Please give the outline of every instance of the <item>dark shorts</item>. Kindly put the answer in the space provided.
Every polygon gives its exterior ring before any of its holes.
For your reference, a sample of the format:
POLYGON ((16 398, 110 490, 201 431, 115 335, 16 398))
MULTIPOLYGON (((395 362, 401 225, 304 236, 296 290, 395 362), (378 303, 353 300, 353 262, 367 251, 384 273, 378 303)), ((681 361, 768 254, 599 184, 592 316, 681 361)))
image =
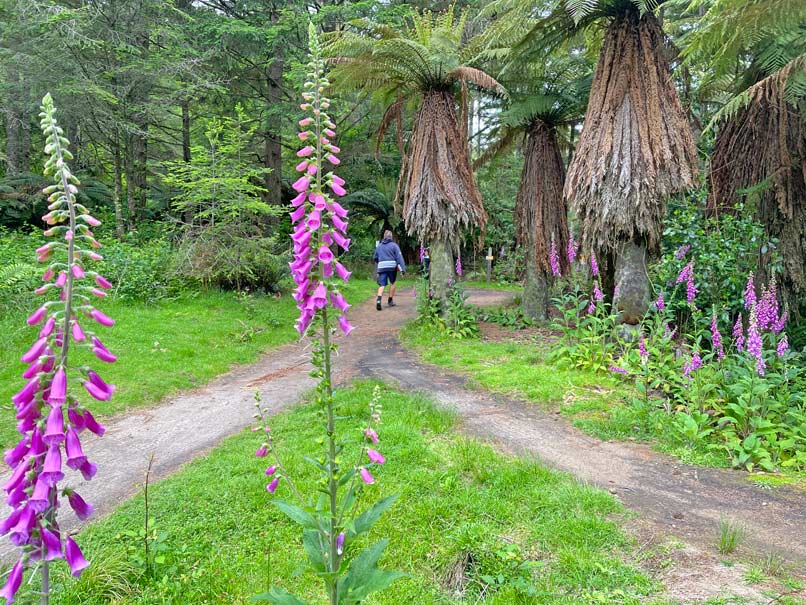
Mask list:
POLYGON ((391 270, 383 270, 378 272, 378 284, 383 287, 389 284, 394 284, 396 280, 397 274, 397 269, 391 270))

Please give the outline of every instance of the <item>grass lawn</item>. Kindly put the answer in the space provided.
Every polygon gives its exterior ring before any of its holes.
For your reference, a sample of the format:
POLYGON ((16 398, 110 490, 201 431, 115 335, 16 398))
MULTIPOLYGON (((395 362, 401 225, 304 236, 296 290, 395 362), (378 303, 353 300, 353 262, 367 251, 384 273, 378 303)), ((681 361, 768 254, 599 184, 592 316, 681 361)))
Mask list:
MULTIPOLYGON (((636 546, 618 527, 624 512, 613 496, 533 462, 500 455, 482 443, 456 434, 453 415, 437 410, 428 400, 384 389, 384 413, 380 447, 388 462, 375 471, 376 483, 361 496, 362 509, 381 496, 399 494, 401 498, 369 534, 368 544, 386 536, 392 540, 380 565, 407 573, 386 592, 368 599, 367 605, 492 604, 660 604, 653 595, 660 587, 633 563, 636 546)), ((160 556, 150 577, 144 573, 142 531, 144 515, 144 498, 136 497, 80 534, 80 542, 92 564, 78 581, 66 577, 64 563, 56 564, 57 603, 90 605, 113 602, 120 604, 241 604, 273 582, 316 604, 324 602, 314 577, 299 566, 304 556, 298 529, 272 506, 262 471, 266 462, 253 456, 258 439, 249 431, 226 440, 219 448, 150 489, 150 511, 156 539, 151 546, 160 556)), ((293 476, 315 477, 303 455, 316 456, 319 415, 311 404, 277 417, 271 429, 293 476)), ((344 416, 365 417, 374 383, 360 383, 338 394, 344 416)), ((281 484, 277 496, 288 497, 288 486, 281 484)), ((360 426, 360 420, 350 420, 350 426, 360 426)))
POLYGON ((402 337, 405 344, 415 349, 424 361, 468 374, 475 385, 489 390, 558 409, 572 421, 573 425, 603 440, 653 440, 660 450, 673 454, 685 462, 713 466, 727 466, 729 461, 721 451, 709 450, 703 442, 691 444, 677 437, 672 428, 672 417, 663 411, 643 412, 640 406, 627 405, 629 401, 639 396, 634 388, 611 375, 567 367, 546 361, 550 349, 545 340, 536 338, 533 342, 490 342, 479 339, 459 340, 437 335, 414 322, 404 329, 402 337))
MULTIPOLYGON (((103 416, 132 407, 152 405, 168 395, 180 390, 201 385, 237 364, 254 361, 260 353, 272 347, 293 341, 298 335, 293 325, 296 314, 295 302, 288 294, 281 297, 240 295, 232 292, 208 291, 152 305, 103 301, 98 307, 117 321, 113 328, 98 327, 97 334, 120 360, 111 366, 99 361, 86 350, 78 349, 70 359, 75 366, 87 361, 109 382, 118 386, 115 396, 110 402, 92 402, 91 410, 103 416)), ((0 317, 0 401, 7 402, 6 409, 0 416, 0 447, 5 448, 17 440, 16 423, 9 398, 25 384, 20 376, 25 367, 19 358, 36 338, 38 330, 25 324, 28 309, 4 310, 0 317)), ((373 287, 369 281, 354 280, 344 289, 346 298, 356 303, 372 295, 373 287)))

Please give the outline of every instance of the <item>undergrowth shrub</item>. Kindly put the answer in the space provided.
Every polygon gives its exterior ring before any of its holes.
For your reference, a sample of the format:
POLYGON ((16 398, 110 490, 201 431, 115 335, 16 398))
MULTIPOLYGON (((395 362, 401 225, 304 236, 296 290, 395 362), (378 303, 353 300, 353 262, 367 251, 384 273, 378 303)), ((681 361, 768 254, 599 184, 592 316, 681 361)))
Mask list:
POLYGON ((417 304, 418 322, 422 325, 428 326, 453 338, 461 339, 474 337, 479 333, 477 314, 467 303, 467 295, 461 285, 457 283, 452 284, 445 309, 442 309, 439 300, 432 296, 427 279, 422 279, 417 288, 417 304))

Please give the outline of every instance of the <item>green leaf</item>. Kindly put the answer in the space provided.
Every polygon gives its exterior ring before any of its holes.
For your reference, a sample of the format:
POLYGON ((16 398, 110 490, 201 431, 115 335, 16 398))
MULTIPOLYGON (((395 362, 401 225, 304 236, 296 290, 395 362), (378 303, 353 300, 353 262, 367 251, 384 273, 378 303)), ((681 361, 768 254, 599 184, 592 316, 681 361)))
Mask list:
POLYGON ((308 601, 306 601, 289 593, 281 588, 273 587, 268 592, 253 596, 250 600, 252 602, 267 601, 276 605, 309 605, 308 601))
POLYGON ((398 499, 398 495, 393 495, 379 501, 369 509, 354 519, 352 528, 356 535, 360 535, 367 532, 387 509, 398 499))
POLYGON ((318 527, 316 520, 313 516, 300 507, 291 504, 281 500, 275 500, 273 503, 285 514, 291 519, 303 527, 309 529, 317 529, 318 527))
POLYGON ((322 573, 326 571, 323 555, 323 546, 320 532, 316 530, 304 530, 303 535, 303 544, 313 569, 317 572, 322 573))
POLYGON ((397 579, 406 575, 400 572, 379 570, 376 565, 388 543, 388 539, 384 539, 361 552, 351 563, 348 572, 338 581, 338 605, 356 605, 362 602, 370 593, 379 591, 384 589, 397 579))

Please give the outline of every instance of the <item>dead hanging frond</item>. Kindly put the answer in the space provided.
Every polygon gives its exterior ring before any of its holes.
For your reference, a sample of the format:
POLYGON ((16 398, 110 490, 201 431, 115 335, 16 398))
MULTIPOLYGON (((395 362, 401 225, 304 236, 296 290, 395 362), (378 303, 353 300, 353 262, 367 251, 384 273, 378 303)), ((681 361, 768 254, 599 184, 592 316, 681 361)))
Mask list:
POLYGON ((565 182, 565 194, 581 222, 583 247, 600 252, 612 251, 620 241, 644 239, 652 250, 660 244, 666 197, 690 188, 695 184, 697 172, 697 155, 693 137, 670 72, 665 38, 657 19, 651 14, 640 15, 632 11, 614 18, 606 31, 591 89, 581 137, 565 182))
POLYGON ((493 159, 499 156, 511 148, 521 137, 522 133, 522 129, 514 127, 505 127, 501 130, 500 135, 477 159, 473 161, 473 171, 477 170, 484 165, 493 159))
POLYGON ((469 66, 461 66, 448 72, 448 78, 469 82, 480 88, 493 91, 498 94, 505 97, 507 96, 507 91, 496 79, 483 71, 469 66))
POLYGON ((409 234, 425 241, 444 241, 457 246, 465 229, 477 227, 483 231, 486 225, 487 217, 470 166, 467 144, 460 135, 461 129, 456 112, 454 95, 446 91, 431 91, 424 95, 416 119, 410 144, 405 176, 401 180, 401 184, 405 179, 405 197, 403 216, 409 234))
POLYGON ((397 126, 397 143, 401 156, 404 152, 404 144, 402 134, 402 122, 405 97, 398 95, 397 99, 387 107, 376 133, 376 143, 374 152, 376 159, 379 155, 382 141, 390 125, 395 122, 397 126))
POLYGON ((536 118, 527 129, 524 153, 524 164, 513 218, 516 226, 518 243, 527 249, 527 254, 534 254, 535 268, 546 276, 552 274, 549 260, 551 243, 555 243, 562 272, 568 270, 568 260, 565 252, 568 241, 567 213, 563 192, 565 171, 555 127, 536 118))
MULTIPOLYGON (((747 90, 747 103, 719 128, 716 139, 709 178, 710 189, 707 208, 710 213, 731 212, 740 192, 754 188, 756 217, 764 225, 769 238, 778 240, 777 250, 784 263, 783 288, 793 310, 806 293, 806 95, 793 102, 788 100, 787 84, 796 68, 803 77, 806 61, 791 63, 781 71, 762 80, 747 90)), ((769 260, 763 255, 762 264, 769 260)))

